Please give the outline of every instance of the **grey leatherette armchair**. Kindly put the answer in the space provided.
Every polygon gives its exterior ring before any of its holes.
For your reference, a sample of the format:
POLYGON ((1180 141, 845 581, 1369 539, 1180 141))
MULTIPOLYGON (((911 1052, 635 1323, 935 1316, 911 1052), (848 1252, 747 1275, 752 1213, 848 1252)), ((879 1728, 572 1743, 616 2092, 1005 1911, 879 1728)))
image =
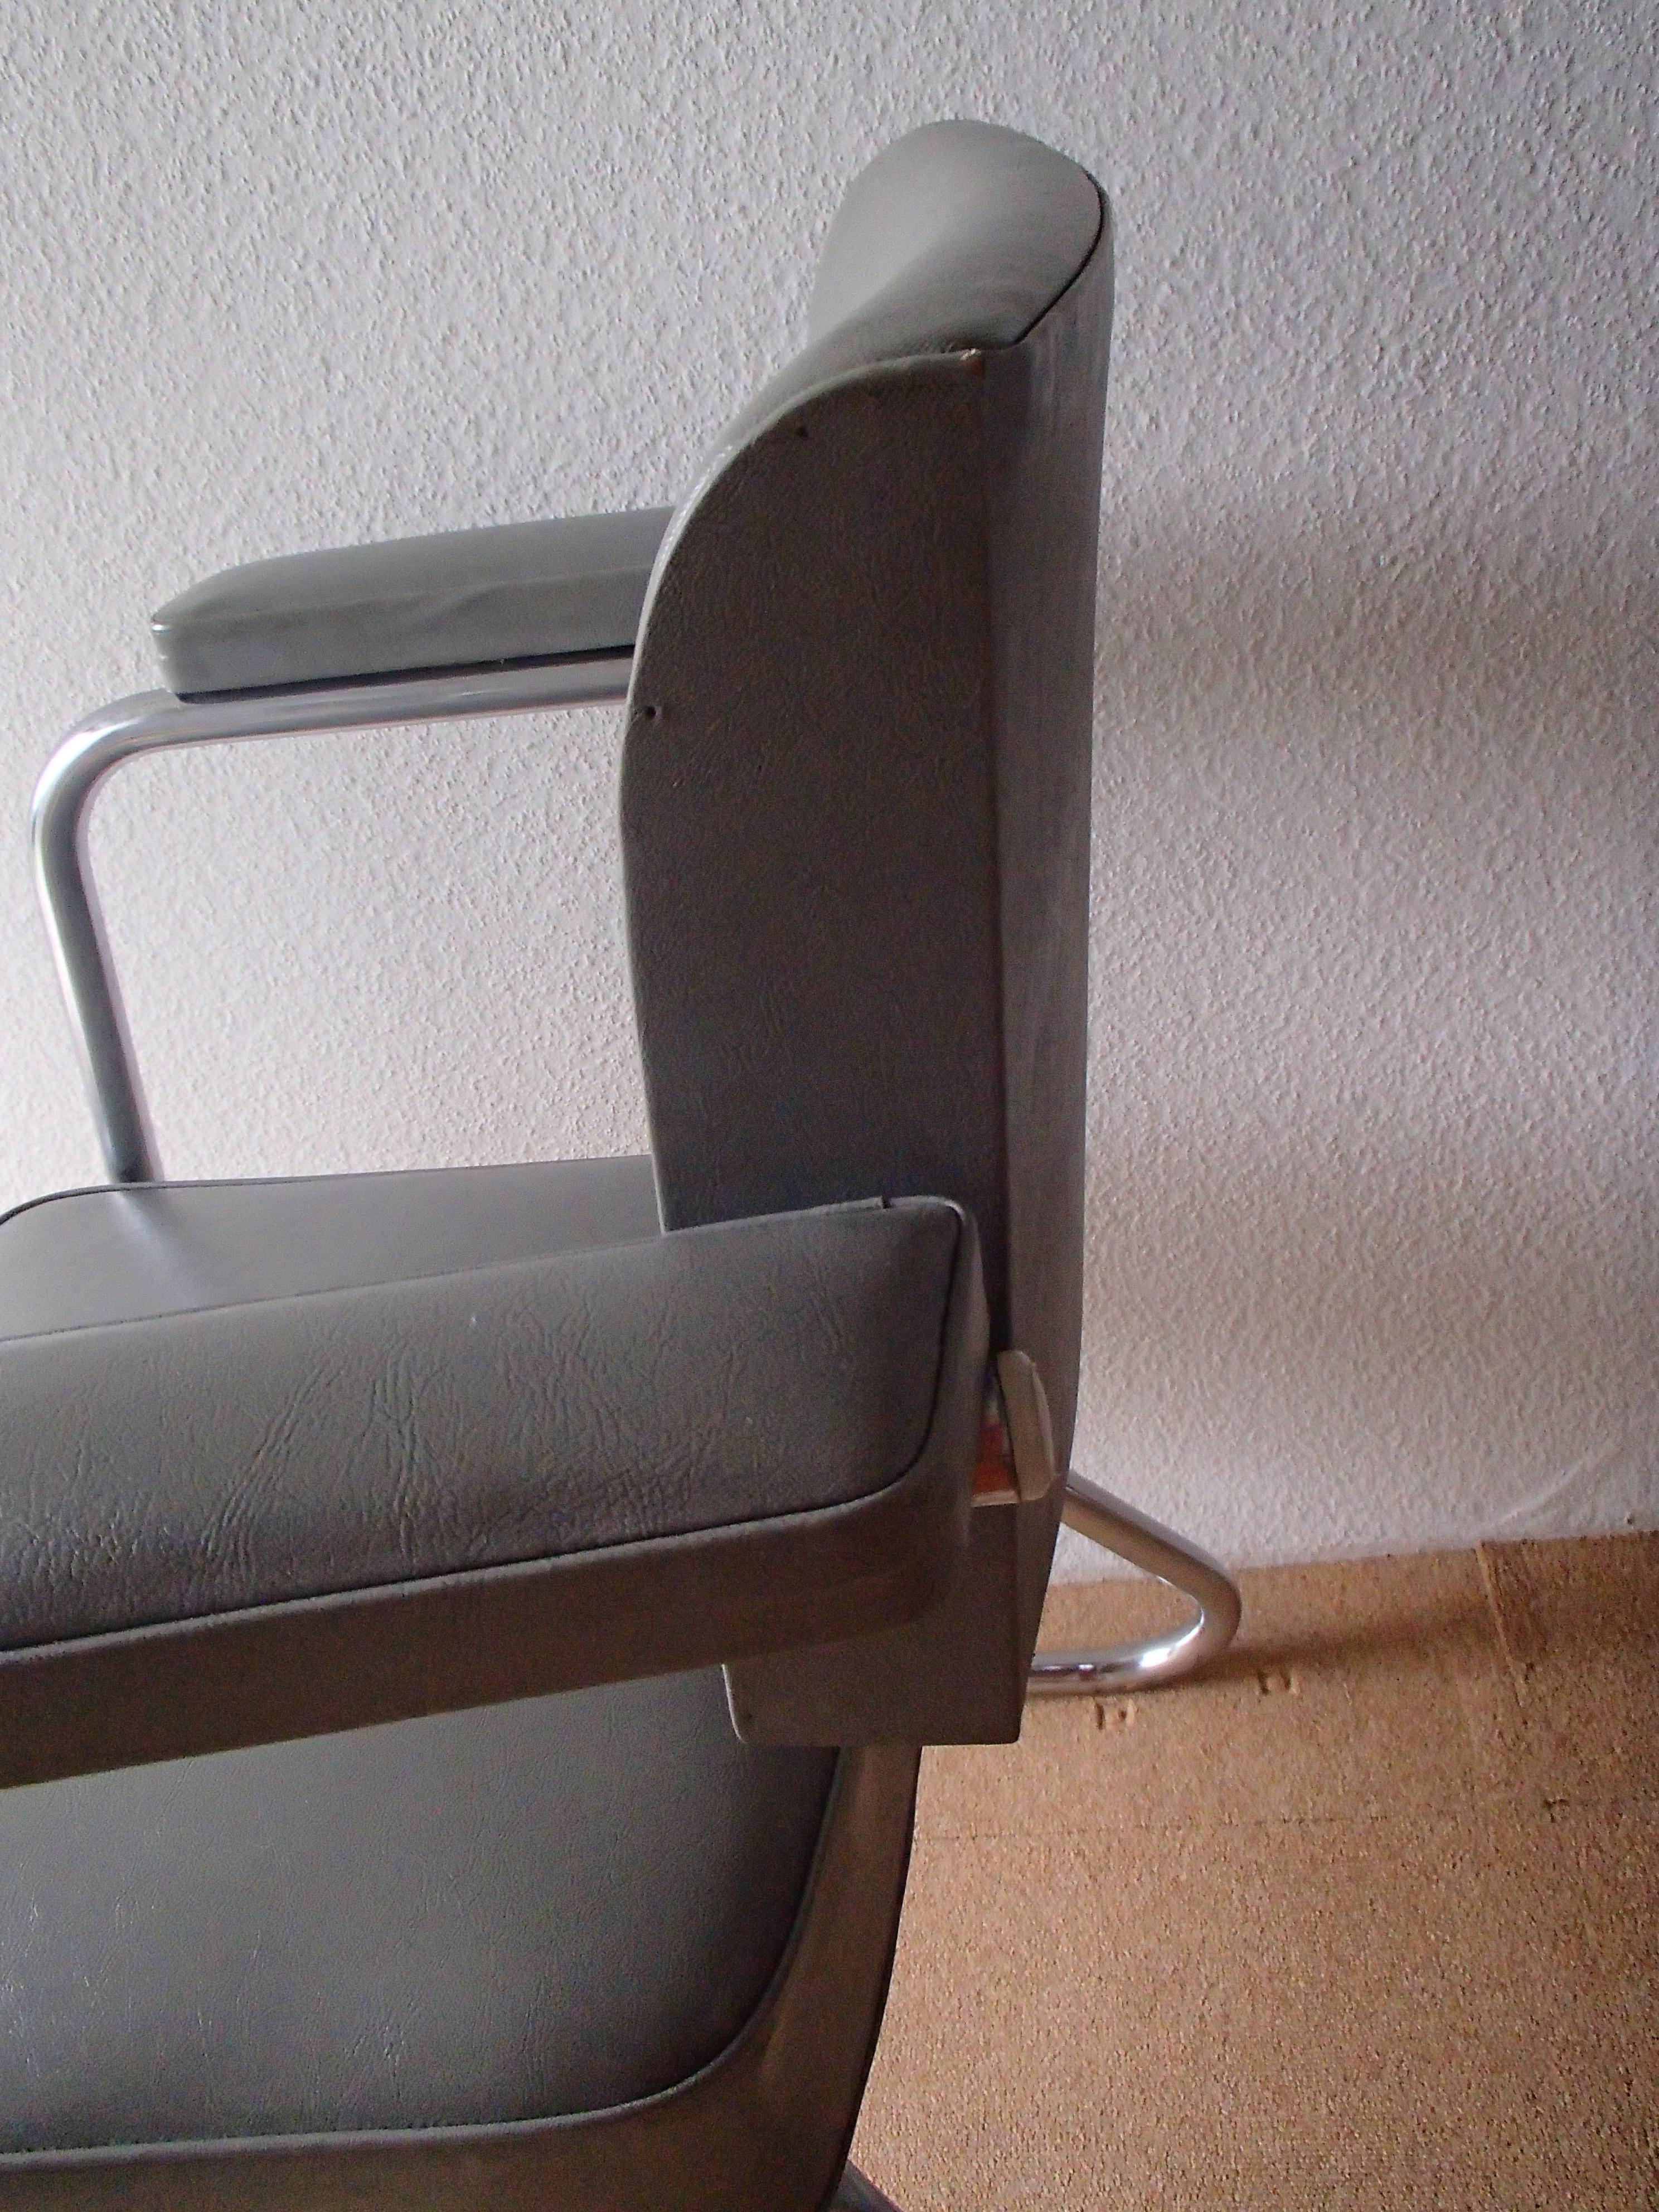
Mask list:
POLYGON ((902 139, 854 183, 822 256, 806 349, 742 411, 675 511, 553 521, 256 564, 189 591, 155 619, 168 691, 122 702, 82 725, 42 780, 36 849, 112 1183, 25 1206, 0 1228, 0 2202, 40 2207, 531 2207, 797 2212, 881 2201, 845 2164, 896 1939, 921 1743, 1017 1735, 1071 1444, 1079 1363, 1092 629, 1112 254, 1103 198, 1084 170, 1008 131, 948 123, 902 139), (287 1182, 171 1185, 161 1179, 83 856, 86 804, 109 769, 147 747, 627 697, 622 806, 631 959, 652 1158, 287 1182))

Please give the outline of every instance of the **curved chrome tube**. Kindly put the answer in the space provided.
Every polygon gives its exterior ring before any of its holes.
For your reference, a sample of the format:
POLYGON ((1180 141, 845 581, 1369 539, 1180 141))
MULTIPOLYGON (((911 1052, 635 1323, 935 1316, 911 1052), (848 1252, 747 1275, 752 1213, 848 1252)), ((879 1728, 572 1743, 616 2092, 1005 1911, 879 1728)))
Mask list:
POLYGON ((1196 1601, 1198 1619, 1177 1632, 1122 1646, 1092 1650, 1036 1652, 1030 1668, 1028 1696, 1049 1696, 1115 1691, 1164 1683, 1191 1673, 1224 1651, 1237 1632, 1243 1607, 1238 1589, 1222 1565, 1198 1546, 1074 1473, 1066 1476, 1062 1517, 1068 1527, 1196 1601))
POLYGON ((35 788, 31 834, 37 887, 107 1172, 116 1184, 157 1181, 161 1170, 88 856, 91 802, 106 778, 123 763, 147 753, 204 743, 463 719, 619 701, 626 697, 633 653, 623 653, 477 672, 427 674, 275 693, 241 693, 186 701, 160 690, 116 701, 79 723, 52 755, 35 788))

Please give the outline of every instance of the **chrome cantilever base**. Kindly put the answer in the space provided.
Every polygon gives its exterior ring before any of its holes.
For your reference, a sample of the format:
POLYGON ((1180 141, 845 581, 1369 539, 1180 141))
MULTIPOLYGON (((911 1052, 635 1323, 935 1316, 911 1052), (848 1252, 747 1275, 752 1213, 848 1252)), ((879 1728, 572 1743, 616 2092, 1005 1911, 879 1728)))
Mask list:
POLYGON ((830 2212, 898 2212, 898 2209, 848 2162, 830 2209, 830 2212))
POLYGON ((1063 1520, 1081 1534, 1194 1599, 1199 1608, 1197 1619, 1178 1632, 1123 1646, 1091 1650, 1038 1652, 1031 1662, 1028 1696, 1079 1694, 1149 1686, 1189 1674, 1225 1650, 1237 1631, 1242 1613, 1240 1592, 1219 1562, 1188 1540, 1074 1473, 1066 1476, 1063 1520))

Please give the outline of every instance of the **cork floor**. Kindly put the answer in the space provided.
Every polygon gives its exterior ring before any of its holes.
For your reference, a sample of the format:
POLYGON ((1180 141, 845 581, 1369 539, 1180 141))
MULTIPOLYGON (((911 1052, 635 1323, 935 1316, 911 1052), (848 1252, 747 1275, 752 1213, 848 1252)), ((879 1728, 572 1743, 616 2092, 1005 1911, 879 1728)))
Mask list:
MULTIPOLYGON (((1034 1705, 1018 1747, 936 1750, 925 1757, 914 1868, 887 2018, 854 2156, 906 2212, 1256 2208, 1659 2208, 1659 1535, 1631 1535, 1250 1573, 1240 1641, 1209 1679, 1132 1698, 1034 1705)), ((1112 1642, 1170 1616, 1151 1585, 1114 1583, 1054 1591, 1045 1642, 1112 1642)))

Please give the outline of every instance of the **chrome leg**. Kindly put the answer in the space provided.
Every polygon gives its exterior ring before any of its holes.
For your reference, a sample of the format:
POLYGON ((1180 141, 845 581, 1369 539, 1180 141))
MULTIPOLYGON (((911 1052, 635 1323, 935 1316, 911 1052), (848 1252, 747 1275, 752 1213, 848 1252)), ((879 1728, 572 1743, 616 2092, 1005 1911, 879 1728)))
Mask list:
POLYGON ((898 2212, 898 2209, 848 2162, 829 2212, 898 2212))
POLYGON ((1074 1694, 1150 1686, 1192 1673, 1225 1650, 1236 1632, 1242 1613, 1239 1590, 1221 1565, 1200 1547, 1086 1480, 1072 1473, 1065 1478, 1064 1522, 1085 1537, 1191 1597, 1199 1607, 1197 1619, 1177 1632, 1114 1648, 1073 1651, 1038 1651, 1030 1668, 1029 1696, 1074 1694))

